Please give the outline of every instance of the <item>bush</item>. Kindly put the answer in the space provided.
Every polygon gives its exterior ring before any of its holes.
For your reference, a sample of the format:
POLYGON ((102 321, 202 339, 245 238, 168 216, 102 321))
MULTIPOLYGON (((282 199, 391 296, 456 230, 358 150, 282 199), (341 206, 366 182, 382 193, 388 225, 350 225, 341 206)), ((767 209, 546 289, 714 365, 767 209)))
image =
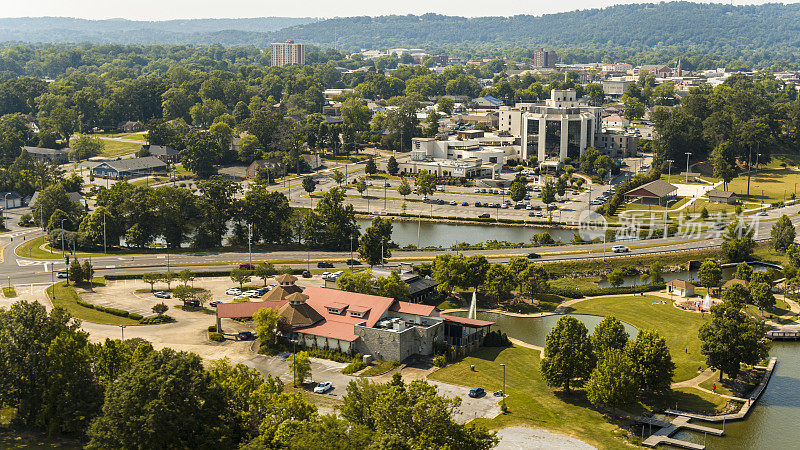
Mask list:
POLYGON ((208 332, 212 333, 217 332, 217 328, 216 325, 211 325, 207 327, 208 332))
POLYGON ((128 317, 134 320, 140 320, 144 317, 140 314, 131 312, 131 313, 128 314, 128 317))
MULTIPOLYGON (((99 311, 117 316, 124 317, 131 317, 131 313, 127 311, 122 310, 113 308, 109 308, 98 305, 90 304, 79 299, 75 302, 81 306, 99 311)), ((137 314, 140 318, 142 317, 137 314)))
POLYGON ((225 339, 223 333, 213 332, 209 334, 209 339, 216 342, 223 342, 225 339))
POLYGON ((487 347, 510 347, 511 343, 506 334, 501 332, 500 329, 496 331, 492 331, 488 332, 484 338, 483 345, 487 347))
POLYGON ((551 287, 549 293, 568 298, 575 299, 589 296, 610 295, 631 294, 656 291, 665 289, 665 283, 658 283, 654 284, 602 288, 578 289, 562 289, 551 287))
POLYGON ((438 355, 433 358, 433 365, 437 367, 445 367, 447 364, 447 358, 443 355, 438 355))
POLYGON ((149 325, 167 323, 173 322, 175 320, 171 316, 165 315, 160 316, 156 315, 156 316, 145 317, 140 319, 139 323, 145 325, 149 325))
POLYGON ((342 374, 352 374, 364 369, 367 365, 363 361, 354 361, 349 364, 344 368, 341 371, 342 374))

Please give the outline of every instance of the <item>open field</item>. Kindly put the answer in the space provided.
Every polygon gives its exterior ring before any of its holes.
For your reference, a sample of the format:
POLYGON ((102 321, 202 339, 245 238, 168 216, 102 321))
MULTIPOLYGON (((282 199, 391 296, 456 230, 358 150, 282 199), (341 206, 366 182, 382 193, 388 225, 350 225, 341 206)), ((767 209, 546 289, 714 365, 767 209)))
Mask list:
POLYGON ((603 316, 613 316, 634 326, 638 329, 653 329, 660 333, 666 340, 670 350, 673 361, 676 365, 675 375, 673 381, 678 382, 693 378, 698 372, 698 367, 705 368, 704 357, 700 352, 701 341, 698 336, 698 331, 701 325, 706 322, 707 316, 678 309, 669 304, 660 304, 665 298, 645 295, 646 296, 626 296, 599 298, 580 302, 569 308, 569 312, 581 314, 591 314, 603 316))
POLYGON ((731 181, 728 186, 728 190, 736 193, 745 202, 763 202, 766 206, 770 203, 783 201, 785 194, 785 199, 789 199, 796 189, 796 185, 800 182, 800 172, 790 169, 775 169, 756 172, 753 173, 750 180, 750 196, 745 196, 747 189, 747 175, 742 175, 731 181))
POLYGON ((109 157, 133 153, 139 150, 141 147, 141 143, 125 142, 107 139, 103 139, 104 148, 101 154, 104 156, 109 157))

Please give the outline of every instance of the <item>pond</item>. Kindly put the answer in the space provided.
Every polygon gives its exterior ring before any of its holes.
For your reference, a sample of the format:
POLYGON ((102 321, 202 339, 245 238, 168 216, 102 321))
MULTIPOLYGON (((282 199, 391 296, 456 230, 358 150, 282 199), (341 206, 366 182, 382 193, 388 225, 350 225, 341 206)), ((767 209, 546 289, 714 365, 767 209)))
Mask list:
MULTIPOLYGON (((472 244, 484 243, 488 240, 506 241, 516 243, 530 243, 533 236, 548 231, 554 239, 566 243, 570 243, 576 230, 568 229, 556 229, 538 226, 520 226, 472 224, 466 223, 462 224, 397 220, 393 220, 393 229, 392 240, 402 248, 408 245, 412 245, 421 247, 438 246, 448 248, 458 243, 466 242, 472 244)), ((370 225, 371 220, 367 219, 356 219, 362 231, 370 225)), ((598 231, 597 236, 603 237, 598 231)))
MULTIPOLYGON (((541 317, 520 317, 488 312, 478 312, 477 318, 494 322, 493 330, 500 330, 512 338, 537 346, 543 347, 548 333, 563 315, 552 315, 541 317)), ((569 314, 585 324, 590 334, 603 318, 601 316, 578 314, 569 314)), ((633 325, 622 322, 631 339, 635 338, 638 331, 633 325)), ((459 312, 451 314, 466 317, 467 312, 459 312)))

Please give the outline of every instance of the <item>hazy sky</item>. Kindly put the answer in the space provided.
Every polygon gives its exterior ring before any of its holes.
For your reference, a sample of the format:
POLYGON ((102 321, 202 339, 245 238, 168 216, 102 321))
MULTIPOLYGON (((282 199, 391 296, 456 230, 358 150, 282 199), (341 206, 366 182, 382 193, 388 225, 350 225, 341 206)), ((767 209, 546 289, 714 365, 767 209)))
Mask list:
MULTIPOLYGON (((154 20, 185 18, 221 18, 278 16, 301 17, 322 17, 395 14, 420 14, 430 12, 452 15, 471 16, 530 14, 537 14, 602 7, 614 4, 634 2, 622 0, 563 0, 559 1, 545 0, 441 0, 437 1, 425 0, 225 0, 139 0, 128 2, 105 0, 0 0, 0 17, 59 16, 98 19, 123 17, 131 19, 154 20)), ((770 0, 734 0, 723 3, 744 4, 765 3, 770 0)))

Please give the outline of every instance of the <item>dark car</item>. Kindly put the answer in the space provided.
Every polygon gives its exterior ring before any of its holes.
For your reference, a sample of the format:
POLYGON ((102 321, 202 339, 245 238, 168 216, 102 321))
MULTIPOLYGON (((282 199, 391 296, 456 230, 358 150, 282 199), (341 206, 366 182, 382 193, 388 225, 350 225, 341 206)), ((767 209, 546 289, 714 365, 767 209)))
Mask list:
POLYGON ((460 204, 463 206, 468 206, 469 204, 469 203, 465 201, 460 204))
POLYGON ((317 268, 332 268, 335 266, 331 263, 326 261, 321 261, 317 263, 317 268))
POLYGON ((362 263, 356 259, 351 258, 346 260, 346 264, 350 266, 355 265, 362 265, 362 263))
POLYGON ((223 302, 217 301, 212 301, 208 304, 212 307, 216 307, 223 302))
POLYGON ((239 264, 238 268, 241 270, 255 270, 255 266, 252 264, 246 263, 242 263, 244 264, 239 264))
POLYGON ((489 218, 491 217, 489 213, 485 213, 478 215, 478 218, 489 218))
POLYGON ((247 331, 243 331, 237 334, 237 339, 246 341, 255 339, 255 335, 253 332, 247 331))
POLYGON ((482 397, 485 393, 484 389, 479 387, 472 387, 469 391, 468 395, 472 398, 477 398, 482 397))
POLYGON ((527 255, 528 260, 529 259, 537 259, 542 257, 538 254, 533 252, 529 253, 527 255))
POLYGON ((482 203, 480 202, 475 202, 475 207, 481 207, 482 205, 482 203))
POLYGON ((309 271, 306 270, 302 272, 302 277, 305 278, 311 278, 312 275, 311 274, 309 271))

